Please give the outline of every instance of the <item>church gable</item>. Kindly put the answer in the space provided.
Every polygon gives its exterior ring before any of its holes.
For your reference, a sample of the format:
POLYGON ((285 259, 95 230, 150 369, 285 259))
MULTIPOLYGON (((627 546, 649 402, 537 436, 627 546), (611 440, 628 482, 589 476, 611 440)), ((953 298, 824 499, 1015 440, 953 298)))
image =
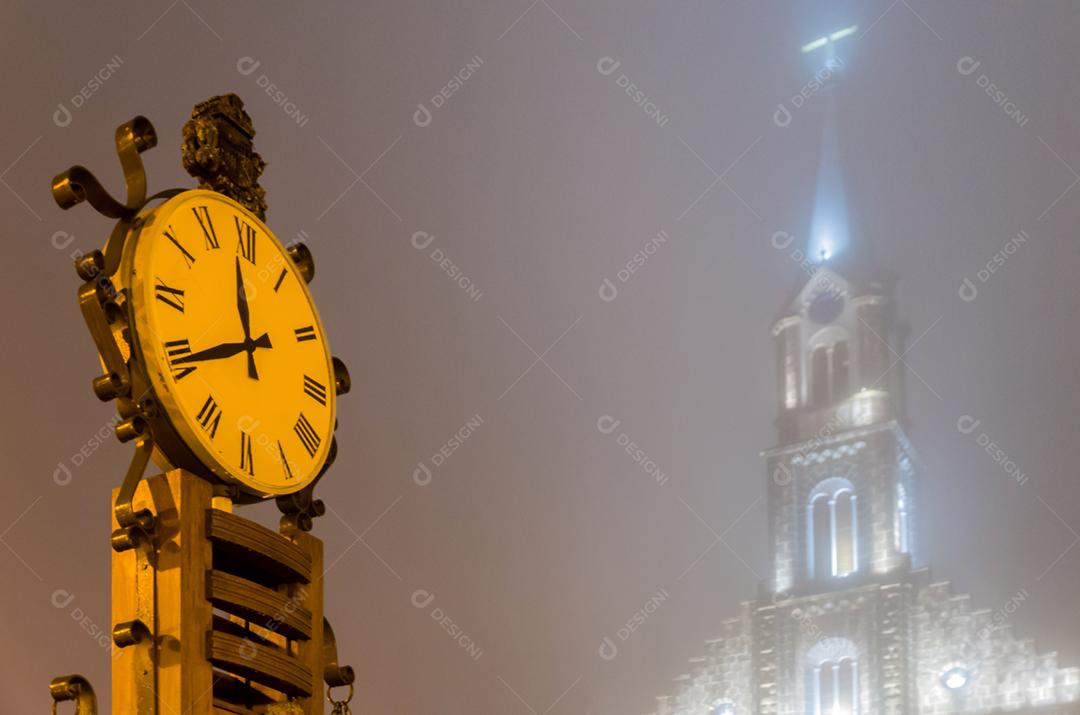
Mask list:
POLYGON ((750 604, 744 604, 740 617, 723 622, 723 635, 707 642, 705 655, 691 659, 692 671, 677 678, 677 692, 673 695, 660 698, 657 715, 671 715, 687 713, 698 715, 731 715, 754 712, 753 675, 753 643, 750 604))
POLYGON ((961 702, 972 712, 1013 711, 1072 703, 1074 709, 1061 712, 1077 712, 1075 705, 1080 699, 1080 668, 1058 668, 1056 653, 1038 653, 1032 641, 1016 639, 1009 624, 1010 617, 1029 595, 1023 589, 995 611, 973 609, 970 595, 954 595, 949 582, 934 583, 920 591, 913 620, 919 699, 921 712, 951 712, 953 703, 961 702))

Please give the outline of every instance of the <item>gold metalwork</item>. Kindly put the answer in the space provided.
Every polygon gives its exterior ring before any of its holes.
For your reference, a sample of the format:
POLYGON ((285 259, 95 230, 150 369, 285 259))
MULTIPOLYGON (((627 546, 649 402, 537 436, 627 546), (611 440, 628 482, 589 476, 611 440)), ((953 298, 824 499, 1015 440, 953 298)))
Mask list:
MULTIPOLYGON (((161 394, 153 380, 162 370, 151 370, 149 356, 135 360, 133 338, 140 334, 135 325, 146 311, 136 313, 126 275, 116 278, 127 243, 155 218, 157 209, 146 209, 149 202, 182 194, 184 189, 171 189, 147 198, 147 180, 140 154, 157 145, 157 135, 150 121, 140 115, 117 128, 114 141, 126 184, 126 200, 115 200, 90 171, 76 165, 54 178, 52 190, 57 204, 66 209, 86 201, 102 214, 119 220, 102 250, 78 257, 75 269, 84 283, 79 292, 80 309, 100 355, 104 371, 92 380, 93 393, 102 401, 115 400, 123 421, 116 428, 121 441, 135 441, 136 451, 115 508, 120 526, 113 540, 115 549, 129 549, 154 526, 146 514, 136 514, 129 499, 152 454, 164 455, 168 464, 188 468, 212 480, 226 479, 225 469, 234 482, 247 476, 235 472, 235 467, 207 463, 192 439, 187 421, 174 419, 172 402, 163 406, 157 397, 169 400, 173 393, 161 394)), ((253 150, 254 127, 238 96, 229 93, 196 105, 183 131, 182 157, 185 168, 204 186, 237 201, 261 217, 266 213, 265 191, 257 184, 266 162, 253 150)), ((301 494, 305 481, 297 478, 293 496, 282 486, 278 504, 283 513, 282 528, 307 531, 326 508, 312 496, 312 485, 327 469, 337 445, 324 438, 325 464, 301 494)), ((287 257, 304 283, 314 277, 314 262, 310 251, 303 243, 288 246, 287 257)), ((336 357, 330 367, 336 396, 348 391, 348 371, 336 357)), ((230 497, 241 502, 269 497, 266 493, 242 494, 234 489, 230 497)))
POLYGON ((216 191, 230 197, 264 220, 267 207, 265 190, 257 182, 265 167, 265 162, 252 146, 255 132, 251 118, 243 108, 243 102, 236 94, 230 94, 214 97, 195 106, 191 118, 183 127, 182 159, 185 170, 199 181, 199 187, 216 191))
MULTIPOLYGON (((276 497, 282 516, 279 533, 217 507, 250 500, 234 483, 214 477, 208 469, 171 469, 164 475, 142 478, 154 454, 176 465, 175 454, 191 453, 180 432, 171 423, 140 351, 136 322, 144 318, 139 300, 132 300, 131 269, 124 245, 163 214, 149 204, 185 192, 174 188, 149 197, 141 153, 157 145, 157 135, 148 119, 137 117, 117 128, 115 143, 125 182, 125 200, 116 200, 87 168, 74 166, 54 177, 51 194, 62 209, 88 202, 98 212, 117 221, 103 248, 79 257, 74 264, 80 280, 79 306, 104 368, 92 381, 93 392, 101 401, 115 401, 121 418, 115 429, 118 440, 135 444, 132 460, 121 485, 113 491, 113 641, 118 650, 113 661, 113 702, 123 715, 158 715, 168 710, 203 715, 215 712, 315 715, 322 712, 321 687, 349 687, 348 696, 339 702, 326 694, 338 715, 348 714, 354 676, 352 668, 339 664, 335 636, 323 612, 322 543, 307 532, 326 508, 312 491, 335 458, 337 445, 332 436, 320 471, 305 487, 276 497)), ((266 164, 253 148, 254 129, 239 97, 224 94, 197 105, 183 131, 183 165, 202 187, 226 195, 263 219, 266 209, 265 192, 257 182, 266 164)), ((76 715, 97 715, 94 691, 84 678, 74 675, 55 679, 50 686, 54 714, 59 702, 76 701, 76 715)), ((304 285, 314 277, 314 261, 306 245, 293 243, 282 256, 304 285)), ((343 362, 331 358, 332 396, 348 393, 352 382, 343 362)), ((323 387, 316 398, 328 397, 323 387)))
POLYGON ((53 715, 57 714, 57 707, 60 702, 75 701, 75 715, 97 715, 96 697, 93 689, 89 682, 81 675, 70 675, 54 678, 51 682, 49 688, 52 701, 52 709, 53 715))
POLYGON ((350 699, 352 692, 351 688, 355 678, 353 669, 346 665, 339 665, 336 640, 334 633, 328 619, 324 618, 323 625, 323 665, 324 669, 323 678, 328 688, 350 685, 350 699))
POLYGON ((341 700, 335 700, 332 695, 332 686, 328 686, 326 697, 328 701, 332 704, 332 715, 350 715, 351 711, 349 706, 354 694, 354 686, 349 682, 347 695, 341 700))
POLYGON ((152 125, 145 117, 139 116, 117 128, 115 140, 117 151, 124 174, 127 192, 126 202, 122 204, 110 195, 91 172, 79 165, 73 166, 54 178, 52 187, 53 197, 62 209, 67 209, 86 200, 103 215, 119 219, 133 217, 145 202, 147 187, 145 173, 140 154, 157 145, 157 135, 152 125))

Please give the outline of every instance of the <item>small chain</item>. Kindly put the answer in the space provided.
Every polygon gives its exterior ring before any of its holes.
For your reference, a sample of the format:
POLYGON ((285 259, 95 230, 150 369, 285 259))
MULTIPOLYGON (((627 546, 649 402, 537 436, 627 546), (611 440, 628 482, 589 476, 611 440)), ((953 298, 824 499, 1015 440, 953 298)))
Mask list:
POLYGON ((331 688, 327 687, 327 699, 332 705, 332 715, 351 715, 351 711, 349 705, 354 693, 353 685, 350 683, 348 686, 348 693, 344 699, 339 701, 333 699, 331 692, 331 688))

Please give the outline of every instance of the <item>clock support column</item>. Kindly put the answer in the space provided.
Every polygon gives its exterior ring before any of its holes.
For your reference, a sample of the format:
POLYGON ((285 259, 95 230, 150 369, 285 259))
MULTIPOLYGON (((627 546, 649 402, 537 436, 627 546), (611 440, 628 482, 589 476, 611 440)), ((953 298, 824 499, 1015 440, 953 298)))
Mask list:
POLYGON ((338 666, 333 635, 322 614, 322 541, 298 529, 278 533, 232 513, 229 501, 214 495, 214 487, 207 481, 180 469, 143 480, 136 491, 133 507, 154 513, 154 529, 115 550, 112 559, 112 618, 115 647, 112 671, 113 713, 143 715, 211 715, 217 713, 270 713, 315 715, 323 712, 323 685, 352 687, 352 668, 338 666))
MULTIPOLYGON (((354 676, 349 666, 339 666, 333 632, 323 613, 323 545, 307 531, 325 506, 312 496, 315 479, 305 487, 275 499, 283 514, 278 532, 231 513, 236 489, 180 469, 142 479, 154 449, 163 447, 154 430, 163 427, 144 366, 132 355, 132 311, 128 289, 115 283, 127 239, 143 220, 140 213, 151 201, 177 196, 183 189, 171 189, 148 197, 141 153, 157 145, 157 135, 148 119, 137 117, 117 128, 115 142, 126 185, 126 200, 115 199, 87 169, 76 165, 54 177, 52 191, 57 204, 65 210, 86 201, 102 215, 118 220, 105 246, 76 259, 76 271, 83 282, 78 301, 106 371, 93 381, 94 393, 103 401, 115 400, 122 419, 115 431, 121 442, 135 441, 135 453, 122 486, 112 492, 112 682, 113 712, 119 715, 315 715, 324 711, 323 688, 348 687, 345 698, 332 701, 335 714, 348 715, 354 676)), ((202 187, 228 196, 263 220, 266 210, 265 192, 257 182, 266 164, 253 148, 254 127, 238 96, 229 93, 198 104, 183 129, 182 164, 202 187)), ((74 702, 76 715, 97 715, 95 692, 83 676, 69 675, 54 679, 49 688, 55 713, 60 702, 74 702)), ((304 281, 310 282, 315 270, 309 250, 299 242, 286 249, 304 281)), ((333 358, 335 396, 349 391, 349 376, 343 363, 333 358)), ((332 438, 322 471, 332 464, 337 446, 332 438)))

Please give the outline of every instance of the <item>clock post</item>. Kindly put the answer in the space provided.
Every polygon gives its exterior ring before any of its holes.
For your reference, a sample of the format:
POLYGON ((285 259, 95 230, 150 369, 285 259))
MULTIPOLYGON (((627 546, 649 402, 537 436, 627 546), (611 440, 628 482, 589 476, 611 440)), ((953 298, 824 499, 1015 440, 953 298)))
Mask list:
MULTIPOLYGON (((104 401, 115 401, 121 420, 115 429, 119 440, 134 443, 135 453, 125 478, 112 492, 112 687, 113 712, 122 715, 322 714, 324 695, 338 714, 348 713, 354 677, 351 667, 339 665, 334 634, 323 612, 323 547, 310 530, 325 508, 312 491, 336 457, 335 397, 348 391, 351 383, 344 364, 329 354, 307 285, 315 274, 311 252, 300 242, 284 247, 264 224, 267 204, 258 180, 265 164, 253 148, 254 127, 239 98, 229 93, 197 105, 183 130, 182 164, 199 182, 199 190, 173 189, 148 197, 140 154, 157 144, 151 123, 141 116, 117 128, 116 147, 126 179, 127 200, 116 201, 85 168, 75 166, 53 179, 53 198, 65 209, 85 201, 118 223, 102 249, 78 258, 75 269, 82 280, 78 301, 105 371, 93 381, 94 393, 104 401), (243 339, 202 348, 172 334, 212 334, 229 310, 243 339), (276 531, 235 513, 242 505, 274 498, 282 516, 276 531), (297 324, 275 323, 270 315, 289 315, 297 324), (152 459, 162 472, 143 477, 152 459), (236 252, 226 240, 236 226, 236 252)), ((76 715, 97 715, 95 692, 85 677, 57 677, 49 687, 55 713, 59 702, 73 701, 76 715)))

